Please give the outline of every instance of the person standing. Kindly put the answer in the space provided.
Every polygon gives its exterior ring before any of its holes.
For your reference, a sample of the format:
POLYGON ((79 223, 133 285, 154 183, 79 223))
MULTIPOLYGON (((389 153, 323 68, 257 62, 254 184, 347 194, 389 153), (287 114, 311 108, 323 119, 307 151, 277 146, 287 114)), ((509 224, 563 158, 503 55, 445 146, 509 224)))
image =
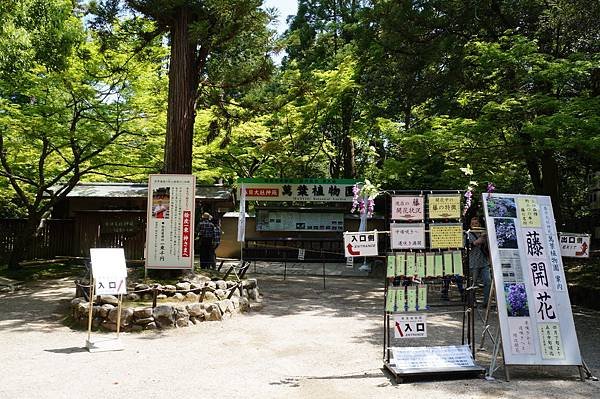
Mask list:
POLYGON ((212 217, 209 213, 205 212, 202 215, 201 220, 197 227, 197 234, 199 241, 199 247, 200 265, 201 269, 208 269, 214 266, 216 261, 215 256, 215 243, 216 239, 220 240, 220 230, 218 233, 216 227, 211 221, 212 217))
POLYGON ((482 306, 487 307, 491 284, 490 268, 489 257, 488 258, 489 250, 486 232, 481 232, 481 226, 478 216, 473 216, 470 221, 470 227, 467 236, 468 241, 470 245, 469 260, 469 270, 472 277, 473 285, 475 285, 480 277, 483 284, 483 297, 482 306))

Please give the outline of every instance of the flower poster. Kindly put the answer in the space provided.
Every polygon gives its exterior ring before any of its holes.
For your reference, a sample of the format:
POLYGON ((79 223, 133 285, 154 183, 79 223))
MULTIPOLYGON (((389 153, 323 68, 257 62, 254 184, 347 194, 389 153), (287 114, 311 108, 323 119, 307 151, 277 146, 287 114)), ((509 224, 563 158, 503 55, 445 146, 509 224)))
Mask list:
POLYGON ((483 195, 483 200, 496 293, 505 365, 581 365, 581 359, 565 277, 550 197, 506 194, 483 195))

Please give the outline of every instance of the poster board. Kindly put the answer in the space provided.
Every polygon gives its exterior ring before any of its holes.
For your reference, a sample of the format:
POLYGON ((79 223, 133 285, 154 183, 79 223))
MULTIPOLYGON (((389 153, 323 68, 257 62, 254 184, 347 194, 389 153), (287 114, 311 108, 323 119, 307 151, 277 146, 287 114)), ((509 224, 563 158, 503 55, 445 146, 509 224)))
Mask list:
POLYGON ((390 226, 390 243, 392 249, 426 249, 425 230, 425 223, 392 223, 390 226))
POLYGON ((424 220, 424 207, 425 203, 424 196, 391 196, 391 220, 412 221, 420 221, 424 220))
POLYGON ((505 365, 578 365, 582 364, 564 272, 550 197, 509 194, 495 194, 491 196, 484 194, 483 199, 494 277, 505 365))
POLYGON ((194 251, 194 240, 195 188, 195 175, 158 174, 149 176, 146 241, 146 269, 193 269, 194 251))
POLYGON ((304 212, 282 211, 258 210, 256 221, 256 231, 301 231, 326 232, 335 231, 342 232, 344 229, 344 213, 321 212, 311 213, 304 212))

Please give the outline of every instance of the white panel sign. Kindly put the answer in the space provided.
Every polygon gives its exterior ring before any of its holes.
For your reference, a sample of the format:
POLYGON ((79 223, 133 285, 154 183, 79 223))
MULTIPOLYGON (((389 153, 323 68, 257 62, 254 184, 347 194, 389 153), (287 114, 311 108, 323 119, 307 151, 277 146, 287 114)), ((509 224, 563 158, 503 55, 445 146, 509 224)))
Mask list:
POLYGON ((391 249, 422 249, 426 248, 425 231, 425 224, 421 223, 407 223, 403 224, 391 224, 390 229, 391 249))
POLYGON ((146 247, 146 269, 193 269, 194 249, 195 182, 195 175, 164 175, 149 175, 149 184, 146 247))
POLYGON ((559 235, 560 247, 561 255, 565 257, 588 258, 590 251, 590 234, 584 234, 568 233, 560 232, 559 235))
POLYGON ((127 273, 124 252, 123 248, 91 248, 90 252, 92 271, 95 283, 95 295, 115 295, 126 294, 126 281, 127 273))
POLYGON ((345 255, 346 257, 369 256, 378 256, 378 246, 377 231, 373 232, 360 232, 344 233, 344 243, 345 255))
POLYGON ((581 359, 562 262, 550 197, 506 194, 483 194, 483 198, 494 276, 505 363, 511 365, 581 365, 581 359))
POLYGON ((335 231, 342 232, 344 229, 344 217, 343 213, 330 213, 320 212, 314 213, 281 211, 257 210, 256 231, 335 231))

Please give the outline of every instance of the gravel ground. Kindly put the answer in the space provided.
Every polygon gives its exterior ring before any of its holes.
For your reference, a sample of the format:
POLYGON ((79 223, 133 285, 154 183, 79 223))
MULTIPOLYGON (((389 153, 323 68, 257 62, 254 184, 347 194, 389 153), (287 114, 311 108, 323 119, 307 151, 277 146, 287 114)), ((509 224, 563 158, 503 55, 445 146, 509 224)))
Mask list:
MULTIPOLYGON (((120 335, 126 350, 115 352, 88 353, 84 348, 87 332, 74 330, 61 324, 74 290, 71 279, 51 280, 25 286, 22 290, 0 296, 0 339, 2 372, 0 376, 0 398, 72 398, 83 397, 116 398, 210 397, 229 398, 251 397, 268 398, 395 398, 407 396, 413 398, 600 398, 600 382, 579 381, 577 367, 554 369, 535 367, 511 370, 511 382, 502 381, 503 371, 497 372, 495 382, 479 378, 456 380, 434 380, 397 384, 382 368, 382 312, 383 292, 379 279, 327 277, 327 288, 323 290, 323 280, 317 277, 292 276, 285 281, 279 276, 259 276, 259 284, 264 300, 249 313, 221 322, 207 322, 188 328, 120 335)), ((600 375, 600 356, 597 339, 600 323, 600 312, 577 307, 574 311, 582 354, 595 375, 600 375)), ((435 323, 441 323, 454 340, 460 332, 460 317, 441 316, 435 323)), ((478 364, 486 366, 489 359, 489 350, 477 355, 478 364)))

